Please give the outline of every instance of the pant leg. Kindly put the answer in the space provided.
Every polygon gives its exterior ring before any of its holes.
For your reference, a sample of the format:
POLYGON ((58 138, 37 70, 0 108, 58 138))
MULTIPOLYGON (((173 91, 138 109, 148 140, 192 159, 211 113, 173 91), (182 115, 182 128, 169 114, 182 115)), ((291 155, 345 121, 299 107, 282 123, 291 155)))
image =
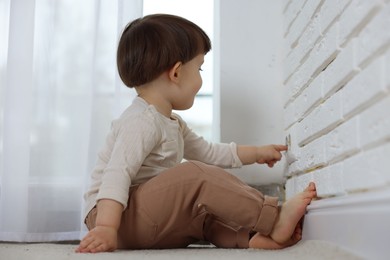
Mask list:
POLYGON ((264 197, 261 193, 245 184, 237 178, 220 168, 197 162, 187 162, 165 171, 137 188, 130 196, 128 207, 123 214, 119 235, 126 248, 167 248, 184 247, 200 239, 209 240, 218 246, 227 247, 244 247, 241 240, 248 240, 250 229, 265 235, 270 233, 277 215, 277 198, 264 197), (235 241, 230 244, 223 242, 231 239, 235 241), (225 236, 219 236, 218 232, 225 232, 225 236), (223 241, 216 238, 225 237, 223 241), (212 216, 205 221, 208 216, 212 216))

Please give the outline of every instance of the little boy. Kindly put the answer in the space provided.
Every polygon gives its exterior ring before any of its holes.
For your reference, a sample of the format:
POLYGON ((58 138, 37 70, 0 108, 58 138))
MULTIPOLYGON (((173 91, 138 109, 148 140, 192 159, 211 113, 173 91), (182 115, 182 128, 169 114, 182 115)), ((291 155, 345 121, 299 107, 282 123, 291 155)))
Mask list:
POLYGON ((103 252, 119 249, 181 248, 200 240, 206 240, 218 247, 233 248, 281 248, 295 244, 301 239, 301 228, 299 223, 305 213, 307 206, 316 194, 314 184, 310 184, 307 189, 279 207, 277 198, 269 197, 250 187, 223 169, 256 163, 266 164, 271 167, 282 158, 281 152, 287 150, 285 145, 245 146, 233 144, 210 143, 195 134, 178 115, 171 111, 191 109, 196 94, 202 85, 200 73, 205 54, 211 49, 210 40, 204 31, 192 22, 177 16, 158 14, 143 17, 132 22, 125 28, 118 46, 117 63, 120 77, 128 87, 134 87, 138 95, 128 109, 114 122, 92 173, 91 187, 85 195, 86 205, 85 223, 90 231, 83 239, 76 252, 103 252))

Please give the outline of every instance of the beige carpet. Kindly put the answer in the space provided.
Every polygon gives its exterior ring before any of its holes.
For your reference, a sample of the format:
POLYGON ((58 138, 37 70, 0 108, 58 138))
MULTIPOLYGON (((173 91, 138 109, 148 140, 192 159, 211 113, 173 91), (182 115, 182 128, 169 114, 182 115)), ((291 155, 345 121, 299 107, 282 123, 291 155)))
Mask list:
POLYGON ((214 258, 226 260, 267 259, 297 259, 301 260, 310 259, 341 259, 345 260, 354 259, 362 259, 332 244, 325 242, 324 241, 302 241, 292 247, 281 250, 265 250, 243 249, 218 249, 205 246, 190 247, 185 249, 161 250, 145 250, 123 251, 118 251, 111 253, 89 254, 78 254, 73 252, 77 245, 63 244, 22 244, 6 243, 0 244, 0 259, 5 260, 66 260, 70 259, 83 260, 91 259, 96 260, 104 260, 135 259, 139 260, 146 259, 170 260, 197 259, 212 259, 214 258))

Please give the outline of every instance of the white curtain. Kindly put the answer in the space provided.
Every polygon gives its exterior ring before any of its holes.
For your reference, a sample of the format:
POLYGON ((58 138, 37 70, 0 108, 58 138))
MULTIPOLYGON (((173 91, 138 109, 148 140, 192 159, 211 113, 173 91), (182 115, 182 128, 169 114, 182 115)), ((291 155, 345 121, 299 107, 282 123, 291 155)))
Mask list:
POLYGON ((97 153, 110 126, 111 120, 130 104, 134 95, 132 91, 123 86, 117 74, 115 58, 118 38, 126 23, 142 15, 142 0, 0 0, 0 241, 36 242, 49 241, 78 240, 85 233, 82 217, 83 202, 82 196, 88 184, 90 171, 94 164, 97 153))

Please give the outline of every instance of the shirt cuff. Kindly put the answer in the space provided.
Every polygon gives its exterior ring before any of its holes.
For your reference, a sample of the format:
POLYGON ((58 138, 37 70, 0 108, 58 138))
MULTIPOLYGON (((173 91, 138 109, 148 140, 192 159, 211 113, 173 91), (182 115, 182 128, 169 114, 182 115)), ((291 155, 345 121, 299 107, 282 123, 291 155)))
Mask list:
POLYGON ((243 165, 239 157, 238 158, 237 148, 237 144, 233 142, 232 142, 229 144, 231 152, 233 156, 233 159, 231 167, 234 168, 241 168, 243 165))
POLYGON ((123 209, 124 211, 127 207, 128 195, 124 195, 129 193, 127 192, 120 192, 119 193, 118 188, 112 188, 106 187, 100 189, 98 194, 97 195, 96 200, 96 204, 99 200, 104 199, 108 199, 113 200, 123 205, 123 209))

